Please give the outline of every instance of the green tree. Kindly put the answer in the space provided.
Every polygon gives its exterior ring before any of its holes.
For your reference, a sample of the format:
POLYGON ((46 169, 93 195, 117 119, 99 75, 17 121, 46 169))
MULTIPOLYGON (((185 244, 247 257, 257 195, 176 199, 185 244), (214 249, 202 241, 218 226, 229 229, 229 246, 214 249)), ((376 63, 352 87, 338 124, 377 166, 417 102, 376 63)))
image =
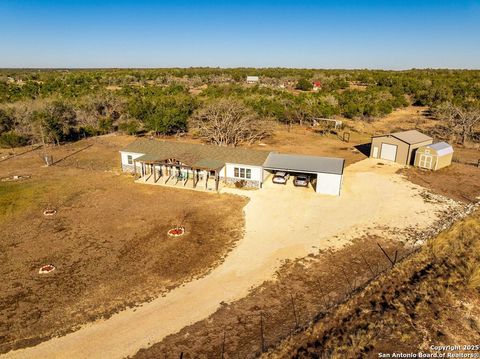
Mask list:
POLYGON ((140 124, 138 121, 134 120, 130 120, 122 122, 119 125, 119 130, 129 135, 137 135, 140 129, 140 124))
POLYGON ((313 89, 313 85, 312 82, 304 78, 301 78, 297 83, 295 87, 296 89, 304 91, 309 91, 313 89))
POLYGON ((146 130, 154 132, 156 134, 171 134, 186 131, 187 127, 187 120, 194 109, 194 104, 192 98, 185 94, 181 93, 173 95, 154 96, 132 101, 129 106, 129 112, 130 116, 137 119, 143 123, 146 130))
POLYGON ((11 131, 14 125, 14 118, 8 113, 4 110, 0 108, 0 134, 4 132, 11 131))
POLYGON ((13 131, 8 131, 10 132, 5 132, 0 135, 0 145, 3 147, 10 148, 13 150, 17 147, 23 146, 27 143, 27 139, 23 136, 13 131))

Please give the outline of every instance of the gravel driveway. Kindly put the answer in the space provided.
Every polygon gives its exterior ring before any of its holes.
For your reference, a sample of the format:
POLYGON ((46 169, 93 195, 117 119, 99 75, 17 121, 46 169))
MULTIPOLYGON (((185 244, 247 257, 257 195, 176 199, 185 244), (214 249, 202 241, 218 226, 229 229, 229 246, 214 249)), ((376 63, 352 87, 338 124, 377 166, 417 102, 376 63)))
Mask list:
POLYGON ((378 160, 367 159, 346 167, 341 197, 332 197, 319 195, 308 189, 277 185, 267 181, 263 189, 255 191, 244 191, 233 189, 223 191, 248 196, 250 201, 245 208, 246 230, 244 237, 221 265, 205 277, 191 282, 138 308, 125 310, 108 319, 90 324, 71 334, 42 343, 35 347, 8 353, 7 358, 28 358, 37 357, 60 358, 121 358, 159 341, 167 335, 178 331, 185 326, 207 317, 217 309, 222 301, 227 302, 243 298, 250 289, 271 278, 283 260, 304 256, 321 248, 342 246, 350 239, 375 228, 388 228, 402 229, 410 227, 425 228, 437 219, 437 211, 445 208, 452 202, 425 202, 421 194, 425 189, 412 184, 396 173, 400 166, 393 164, 378 165, 378 160))

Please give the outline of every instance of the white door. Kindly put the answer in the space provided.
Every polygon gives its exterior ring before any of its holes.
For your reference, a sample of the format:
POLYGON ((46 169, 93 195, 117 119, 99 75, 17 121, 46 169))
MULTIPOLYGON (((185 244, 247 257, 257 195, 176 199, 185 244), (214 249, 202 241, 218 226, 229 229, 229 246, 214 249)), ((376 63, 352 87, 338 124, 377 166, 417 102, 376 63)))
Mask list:
POLYGON ((432 165, 433 159, 431 155, 428 155, 422 154, 420 158, 419 164, 419 168, 420 167, 428 169, 432 169, 432 165))
POLYGON ((381 153, 380 158, 385 160, 394 161, 395 161, 396 157, 397 147, 396 145, 386 144, 383 143, 381 147, 381 153))
POLYGON ((374 146, 376 147, 373 147, 373 158, 378 158, 378 147, 374 146))

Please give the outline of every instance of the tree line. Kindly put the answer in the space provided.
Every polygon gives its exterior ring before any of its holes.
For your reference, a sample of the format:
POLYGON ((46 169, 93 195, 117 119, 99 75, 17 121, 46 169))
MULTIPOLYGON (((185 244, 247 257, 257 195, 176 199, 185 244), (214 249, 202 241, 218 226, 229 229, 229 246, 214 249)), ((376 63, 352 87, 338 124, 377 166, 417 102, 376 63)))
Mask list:
MULTIPOLYGON (((386 115, 399 108, 410 104, 430 107, 439 118, 451 118, 447 108, 458 108, 456 119, 465 117, 461 113, 474 113, 480 102, 480 71, 452 70, 420 70, 398 71, 286 69, 281 68, 259 69, 245 68, 231 69, 209 68, 192 68, 188 69, 163 69, 129 70, 125 69, 83 70, 0 70, 0 145, 11 147, 42 141, 53 143, 76 140, 83 137, 120 131, 130 134, 149 133, 158 134, 176 134, 191 130, 211 142, 219 142, 204 131, 215 128, 214 121, 218 121, 219 111, 223 111, 223 126, 237 116, 241 116, 245 137, 230 144, 235 144, 257 138, 257 130, 262 136, 268 134, 270 121, 288 124, 308 124, 319 118, 343 117, 358 120, 371 120, 386 115), (259 85, 245 85, 246 75, 259 75, 259 85), (322 84, 317 91, 312 91, 312 82, 322 84)), ((473 136, 476 122, 471 119, 472 127, 463 138, 465 131, 457 130, 466 126, 455 125, 454 133, 462 133, 462 142, 473 136)))

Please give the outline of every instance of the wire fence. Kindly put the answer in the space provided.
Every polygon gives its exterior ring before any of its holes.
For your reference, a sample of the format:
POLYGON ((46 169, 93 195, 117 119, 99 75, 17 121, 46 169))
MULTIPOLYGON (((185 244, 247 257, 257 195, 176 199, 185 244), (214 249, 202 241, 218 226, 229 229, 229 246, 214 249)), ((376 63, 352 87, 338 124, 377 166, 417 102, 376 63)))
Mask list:
MULTIPOLYGON (((424 246, 405 246, 395 241, 387 246, 381 241, 374 240, 367 248, 363 243, 349 252, 333 251, 324 253, 308 267, 308 257, 305 263, 292 263, 293 268, 297 265, 299 270, 286 273, 288 278, 295 277, 294 280, 283 280, 280 274, 277 281, 256 289, 246 298, 229 306, 225 304, 208 320, 195 324, 168 338, 153 348, 141 351, 137 354, 139 358, 159 357, 168 358, 209 358, 213 357, 228 358, 256 358, 276 347, 285 339, 299 332, 304 331, 361 292, 373 282, 383 276, 421 250, 424 246), (315 262, 321 266, 315 268, 315 262)), ((475 211, 479 206, 478 202, 463 207, 449 217, 443 218, 426 231, 413 234, 411 240, 418 239, 424 242, 435 237, 442 231, 447 229, 460 219, 475 211)))
POLYGON ((453 162, 471 166, 474 166, 480 168, 480 158, 476 160, 472 159, 467 159, 455 156, 452 159, 453 162))

